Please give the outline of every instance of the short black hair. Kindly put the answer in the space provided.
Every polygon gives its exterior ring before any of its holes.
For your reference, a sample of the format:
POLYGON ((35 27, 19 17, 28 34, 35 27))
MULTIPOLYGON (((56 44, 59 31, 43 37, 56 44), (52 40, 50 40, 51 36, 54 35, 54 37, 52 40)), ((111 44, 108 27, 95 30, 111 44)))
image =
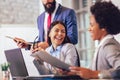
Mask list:
POLYGON ((117 6, 116 6, 110 1, 99 1, 97 2, 93 5, 91 6, 90 10, 92 14, 92 16, 93 14, 95 18, 97 23, 99 24, 100 28, 105 28, 109 35, 110 34, 114 35, 120 33, 120 11, 117 6))
POLYGON ((64 26, 65 30, 66 34, 65 32, 65 37, 63 42, 62 43, 62 44, 69 43, 70 43, 70 40, 67 35, 67 28, 65 24, 61 21, 55 21, 53 22, 52 22, 48 31, 47 38, 48 36, 48 44, 51 45, 52 43, 51 42, 51 38, 50 40, 49 34, 51 31, 51 30, 55 25, 60 24, 64 26))

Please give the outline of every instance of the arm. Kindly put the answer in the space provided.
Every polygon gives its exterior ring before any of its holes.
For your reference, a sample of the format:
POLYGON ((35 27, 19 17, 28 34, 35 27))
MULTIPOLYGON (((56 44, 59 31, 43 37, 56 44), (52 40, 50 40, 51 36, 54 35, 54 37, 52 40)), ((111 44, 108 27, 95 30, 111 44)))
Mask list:
POLYGON ((74 66, 78 66, 77 61, 77 54, 75 48, 76 47, 72 44, 67 43, 63 45, 61 52, 61 57, 65 58, 61 61, 65 61, 64 62, 74 66))
POLYGON ((104 77, 113 77, 117 75, 112 75, 113 73, 117 71, 120 67, 120 63, 119 65, 120 59, 120 47, 119 43, 109 43, 105 45, 103 49, 104 49, 103 52, 104 50, 105 58, 108 64, 106 65, 110 67, 108 70, 102 70, 100 73, 104 75, 104 77))
POLYGON ((17 44, 17 45, 19 48, 23 48, 30 49, 30 48, 32 44, 32 43, 27 42, 24 40, 20 38, 15 37, 14 40, 17 44))
POLYGON ((65 21, 67 28, 67 34, 71 42, 71 43, 76 44, 77 44, 78 40, 78 31, 77 26, 76 15, 74 11, 72 10, 71 10, 67 13, 69 14, 65 17, 65 21))
POLYGON ((79 67, 75 67, 73 66, 69 68, 71 72, 67 73, 70 74, 77 75, 85 79, 97 79, 98 77, 99 71, 94 71, 87 68, 79 67))

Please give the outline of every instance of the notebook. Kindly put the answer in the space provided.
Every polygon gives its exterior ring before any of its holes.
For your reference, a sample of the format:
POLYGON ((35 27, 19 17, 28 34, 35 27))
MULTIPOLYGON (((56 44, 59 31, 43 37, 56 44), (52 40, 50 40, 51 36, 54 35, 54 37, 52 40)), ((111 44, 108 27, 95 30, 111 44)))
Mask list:
MULTIPOLYGON (((38 80, 42 78, 52 78, 56 79, 59 78, 59 79, 63 78, 67 79, 68 77, 67 75, 56 75, 52 74, 48 75, 32 76, 29 76, 25 63, 22 53, 22 52, 20 48, 17 48, 13 49, 3 51, 5 52, 5 54, 6 58, 9 63, 10 63, 10 67, 9 67, 11 74, 11 75, 13 79, 18 78, 20 77, 21 79, 21 77, 27 79, 37 80, 38 78, 38 80)), ((70 79, 71 78, 81 78, 79 76, 73 75, 74 76, 69 76, 70 79)))
POLYGON ((46 52, 47 51, 42 50, 37 52, 36 52, 30 55, 36 57, 39 59, 41 59, 46 62, 52 65, 53 66, 54 66, 63 70, 69 71, 69 67, 72 66, 62 61, 55 57, 54 57, 46 52))

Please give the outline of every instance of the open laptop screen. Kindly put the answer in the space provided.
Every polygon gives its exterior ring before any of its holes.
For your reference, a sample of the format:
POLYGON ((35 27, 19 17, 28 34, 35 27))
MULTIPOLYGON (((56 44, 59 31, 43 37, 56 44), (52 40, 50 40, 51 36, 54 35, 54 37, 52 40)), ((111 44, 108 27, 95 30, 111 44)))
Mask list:
POLYGON ((9 63, 10 63, 10 67, 9 67, 11 74, 12 77, 24 77, 28 76, 27 68, 26 67, 22 53, 20 48, 14 48, 16 49, 6 50, 4 51, 5 53, 6 58, 9 63))

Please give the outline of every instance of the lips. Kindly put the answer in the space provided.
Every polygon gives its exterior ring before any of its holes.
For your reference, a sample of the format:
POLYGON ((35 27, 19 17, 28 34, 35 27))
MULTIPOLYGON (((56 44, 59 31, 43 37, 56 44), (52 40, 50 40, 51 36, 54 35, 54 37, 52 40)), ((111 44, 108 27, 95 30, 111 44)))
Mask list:
POLYGON ((54 38, 57 40, 61 40, 60 41, 64 39, 58 36, 54 38))

